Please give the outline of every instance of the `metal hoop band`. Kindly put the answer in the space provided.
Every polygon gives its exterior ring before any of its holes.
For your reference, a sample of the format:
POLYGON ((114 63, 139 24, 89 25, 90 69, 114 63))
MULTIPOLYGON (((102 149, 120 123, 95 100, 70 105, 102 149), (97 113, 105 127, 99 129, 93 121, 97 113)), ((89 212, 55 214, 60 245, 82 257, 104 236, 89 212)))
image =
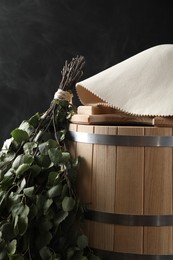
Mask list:
POLYGON ((69 139, 73 141, 84 143, 96 144, 105 145, 130 146, 134 146, 153 147, 173 147, 173 136, 142 136, 114 135, 94 134, 90 133, 69 131, 69 139))
POLYGON ((153 255, 139 254, 125 253, 121 253, 109 251, 102 250, 93 248, 94 253, 99 256, 103 258, 101 259, 112 260, 171 260, 173 259, 173 255, 153 255))
POLYGON ((173 215, 136 215, 120 214, 103 212, 91 210, 87 210, 85 213, 85 217, 86 219, 104 223, 108 224, 112 224, 128 226, 158 226, 156 227, 163 226, 173 226, 173 215))

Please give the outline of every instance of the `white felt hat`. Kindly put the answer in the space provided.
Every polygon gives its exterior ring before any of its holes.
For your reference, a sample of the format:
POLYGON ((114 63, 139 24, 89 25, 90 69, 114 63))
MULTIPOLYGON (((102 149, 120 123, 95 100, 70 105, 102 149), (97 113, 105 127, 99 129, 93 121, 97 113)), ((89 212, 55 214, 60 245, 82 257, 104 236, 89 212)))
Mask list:
POLYGON ((136 115, 167 116, 173 116, 173 44, 166 44, 160 45, 148 49, 95 75, 76 84, 77 93, 81 101, 84 105, 104 103, 104 104, 118 109, 127 113, 136 115))

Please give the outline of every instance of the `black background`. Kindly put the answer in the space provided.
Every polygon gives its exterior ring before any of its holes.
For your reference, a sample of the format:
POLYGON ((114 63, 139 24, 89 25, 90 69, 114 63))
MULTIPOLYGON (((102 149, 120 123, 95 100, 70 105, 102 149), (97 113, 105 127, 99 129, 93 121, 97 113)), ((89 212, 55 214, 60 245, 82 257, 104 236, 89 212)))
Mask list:
MULTIPOLYGON (((65 60, 69 60, 79 54, 85 57, 86 62, 83 79, 93 75, 143 50, 159 44, 169 43, 173 43, 173 9, 170 0, 159 1, 145 0, 115 0, 111 1, 99 0, 0 0, 0 144, 10 136, 10 131, 19 125, 22 120, 26 119, 38 111, 42 112, 47 109, 60 81, 61 75, 60 73, 65 60)), ((80 102, 75 98, 76 106, 80 102)))

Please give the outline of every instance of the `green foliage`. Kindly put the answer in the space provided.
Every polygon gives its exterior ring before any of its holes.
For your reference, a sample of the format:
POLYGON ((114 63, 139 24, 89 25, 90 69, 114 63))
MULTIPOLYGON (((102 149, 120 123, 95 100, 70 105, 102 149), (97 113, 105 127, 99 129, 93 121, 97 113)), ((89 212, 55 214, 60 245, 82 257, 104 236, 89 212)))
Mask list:
POLYGON ((0 259, 4 260, 8 259, 13 260, 42 260, 89 259, 98 259, 88 249, 88 240, 86 236, 82 234, 80 224, 83 217, 83 209, 76 195, 76 178, 78 163, 78 159, 73 158, 66 148, 66 134, 68 127, 68 120, 73 112, 73 108, 67 101, 61 100, 53 100, 49 109, 43 115, 38 113, 28 120, 23 122, 20 126, 11 132, 11 138, 5 141, 0 154, 0 259))

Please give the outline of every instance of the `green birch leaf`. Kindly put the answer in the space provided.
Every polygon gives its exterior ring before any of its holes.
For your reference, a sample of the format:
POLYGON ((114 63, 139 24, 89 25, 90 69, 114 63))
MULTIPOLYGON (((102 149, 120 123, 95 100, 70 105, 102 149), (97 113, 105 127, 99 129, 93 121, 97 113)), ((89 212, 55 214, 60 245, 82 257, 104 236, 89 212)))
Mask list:
POLYGON ((61 211, 56 214, 56 218, 54 220, 54 224, 58 227, 60 223, 66 219, 69 214, 66 210, 66 213, 65 211, 61 211))
POLYGON ((34 159, 33 158, 31 155, 25 154, 20 154, 22 155, 18 155, 14 161, 12 165, 12 168, 16 169, 22 164, 27 163, 25 164, 30 164, 30 165, 32 164, 34 159))
POLYGON ((6 190, 13 184, 14 180, 14 175, 11 169, 4 175, 4 177, 2 179, 1 183, 0 181, 0 187, 4 190, 6 190))
POLYGON ((48 154, 52 163, 55 165, 58 165, 62 157, 62 154, 60 150, 58 149, 60 148, 51 148, 48 150, 48 154))
POLYGON ((38 148, 37 147, 37 143, 35 142, 28 142, 23 145, 23 149, 25 154, 33 154, 34 153, 34 149, 38 148))
POLYGON ((14 240, 13 240, 8 244, 7 249, 8 254, 13 255, 14 255, 16 251, 17 241, 15 238, 14 240))
POLYGON ((47 142, 46 142, 39 144, 38 148, 39 148, 40 153, 46 155, 48 154, 49 144, 48 140, 47 142))
POLYGON ((52 139, 49 139, 48 142, 49 148, 55 148, 59 147, 59 144, 57 143, 58 142, 52 139))
POLYGON ((18 219, 19 219, 18 215, 15 215, 14 218, 14 233, 16 237, 19 233, 18 224, 18 219))
POLYGON ((51 252, 48 247, 43 247, 43 248, 39 250, 39 253, 41 257, 43 260, 47 260, 50 259, 51 255, 52 255, 51 252))
MULTIPOLYGON (((3 204, 3 202, 5 201, 7 193, 4 192, 4 191, 2 191, 0 192, 0 210, 3 204)), ((0 211, 1 211, 1 210, 0 211)))
POLYGON ((75 200, 71 197, 66 196, 66 198, 65 196, 62 202, 62 207, 65 212, 67 212, 73 210, 73 209, 75 205, 75 200))
POLYGON ((15 152, 11 151, 9 151, 5 154, 4 155, 3 161, 5 162, 9 162, 12 161, 15 157, 16 153, 15 155, 15 152))
POLYGON ((26 204, 23 204, 23 202, 18 202, 20 203, 13 204, 13 206, 11 208, 12 215, 14 218, 18 215, 20 217, 24 217, 24 218, 28 216, 30 209, 26 204))
POLYGON ((59 183, 60 179, 59 176, 59 172, 50 172, 48 178, 47 186, 48 185, 49 186, 53 186, 59 183))
POLYGON ((37 127, 40 119, 40 115, 37 111, 37 113, 31 117, 28 121, 30 125, 32 125, 35 129, 37 127))
POLYGON ((18 219, 18 227, 19 233, 22 237, 24 235, 27 229, 28 225, 28 217, 26 216, 20 216, 18 219))
POLYGON ((30 186, 32 187, 25 188, 23 191, 26 196, 32 198, 33 196, 34 190, 34 186, 30 186))
POLYGON ((67 260, 70 260, 74 254, 76 250, 76 248, 74 247, 72 247, 68 249, 67 254, 67 260))
POLYGON ((49 168, 51 166, 51 162, 49 156, 45 155, 41 155, 43 154, 40 155, 36 157, 36 162, 38 165, 39 166, 43 168, 49 168))
POLYGON ((2 238, 7 242, 7 241, 11 241, 12 240, 14 236, 14 232, 13 227, 11 223, 6 223, 2 225, 1 230, 2 234, 2 238))
POLYGON ((35 128, 31 125, 30 125, 28 121, 23 121, 20 125, 18 129, 20 129, 26 131, 29 136, 33 133, 34 129, 35 128))
POLYGON ((60 195, 62 191, 62 186, 63 185, 59 184, 55 186, 54 186, 49 189, 47 193, 48 193, 48 197, 51 198, 53 198, 60 195))
POLYGON ((16 142, 20 144, 21 143, 24 141, 24 142, 27 141, 28 141, 29 137, 28 133, 25 131, 21 129, 17 128, 15 129, 11 132, 11 136, 13 137, 16 142))
POLYGON ((20 185, 20 190, 17 192, 19 192, 24 189, 24 188, 26 185, 26 180, 27 179, 23 178, 20 185))
POLYGON ((88 239, 86 235, 83 234, 79 236, 77 240, 77 244, 80 249, 81 250, 82 250, 88 246, 88 239))
POLYGON ((18 177, 22 176, 23 173, 27 171, 30 167, 30 164, 24 163, 18 167, 16 171, 16 176, 18 177))
POLYGON ((44 203, 44 214, 46 214, 51 205, 52 205, 53 201, 52 199, 47 199, 44 203))
POLYGON ((31 173, 33 173, 36 177, 41 171, 41 167, 36 164, 32 165, 31 165, 30 169, 31 173))
POLYGON ((62 155, 61 162, 65 164, 66 163, 70 160, 70 153, 68 152, 62 152, 62 155))
POLYGON ((25 204, 24 206, 23 204, 23 209, 20 213, 20 216, 27 217, 29 213, 30 210, 28 206, 25 204))
POLYGON ((14 138, 10 138, 6 140, 5 140, 3 144, 2 149, 3 152, 8 151, 12 143, 13 139, 14 138))

